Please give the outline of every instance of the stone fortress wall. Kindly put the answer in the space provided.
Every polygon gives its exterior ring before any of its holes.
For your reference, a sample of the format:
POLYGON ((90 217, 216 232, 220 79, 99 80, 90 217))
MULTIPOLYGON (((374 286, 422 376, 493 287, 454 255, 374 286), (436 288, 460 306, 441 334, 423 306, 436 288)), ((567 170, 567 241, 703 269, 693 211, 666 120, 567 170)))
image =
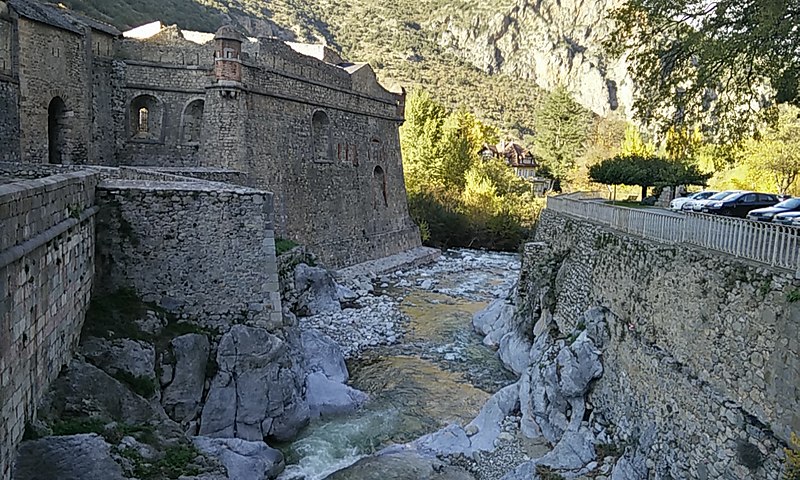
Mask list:
POLYGON ((15 447, 22 438, 26 423, 35 413, 36 402, 69 359, 77 343, 92 289, 94 276, 95 188, 100 176, 91 172, 76 172, 0 185, 0 217, 2 221, 0 232, 0 478, 9 479, 15 447))
POLYGON ((634 445, 645 432, 656 440, 646 453, 652 478, 715 479, 778 479, 785 445, 791 432, 800 430, 800 304, 788 302, 787 294, 798 285, 792 274, 694 248, 661 245, 545 210, 536 229, 536 242, 526 245, 520 291, 524 299, 523 310, 551 317, 562 333, 579 330, 583 313, 594 306, 606 307, 616 320, 609 325, 610 340, 602 351, 604 372, 587 399, 594 410, 616 426, 618 441, 634 445))
POLYGON ((0 110, 0 146, 7 146, 0 155, 0 161, 48 162, 65 164, 126 165, 180 168, 195 167, 234 169, 248 176, 247 185, 274 193, 274 223, 276 234, 310 246, 331 266, 343 267, 420 246, 418 231, 408 215, 400 154, 398 127, 403 121, 403 97, 381 87, 369 65, 347 63, 327 47, 287 43, 269 38, 251 39, 224 27, 217 35, 152 24, 122 35, 112 27, 33 0, 2 0, 0 10, 0 67, 0 105, 19 106, 0 110))
POLYGON ((91 295, 128 289, 179 317, 213 328, 243 323, 275 331, 283 325, 271 216, 271 193, 203 179, 241 178, 240 173, 222 169, 197 168, 167 169, 14 163, 0 163, 0 290, 0 453, 0 479, 9 480, 13 456, 27 422, 35 416, 37 402, 75 350, 91 295))

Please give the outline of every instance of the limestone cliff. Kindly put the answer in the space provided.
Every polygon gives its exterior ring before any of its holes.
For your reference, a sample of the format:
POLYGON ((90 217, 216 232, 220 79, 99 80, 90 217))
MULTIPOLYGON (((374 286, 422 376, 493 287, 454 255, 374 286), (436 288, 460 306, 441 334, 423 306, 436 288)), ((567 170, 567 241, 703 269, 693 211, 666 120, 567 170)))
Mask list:
POLYGON ((624 59, 620 61, 607 61, 602 52, 601 43, 609 34, 611 26, 607 13, 619 4, 619 0, 519 0, 513 5, 496 10, 494 14, 467 12, 448 14, 432 22, 432 30, 440 32, 438 40, 440 44, 487 73, 504 73, 516 78, 535 81, 542 89, 551 90, 560 84, 565 85, 584 106, 601 115, 617 112, 624 116, 629 116, 633 90, 624 59))

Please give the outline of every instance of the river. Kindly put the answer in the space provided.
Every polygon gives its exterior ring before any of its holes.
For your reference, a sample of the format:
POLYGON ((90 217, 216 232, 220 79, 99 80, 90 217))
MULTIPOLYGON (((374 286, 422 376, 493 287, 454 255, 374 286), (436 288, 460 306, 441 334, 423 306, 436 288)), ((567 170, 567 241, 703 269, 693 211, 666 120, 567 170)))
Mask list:
POLYGON ((370 401, 352 415, 321 419, 311 423, 292 443, 281 446, 286 456, 288 468, 279 478, 283 480, 298 479, 317 480, 393 443, 404 443, 452 423, 464 425, 474 418, 492 393, 515 381, 514 375, 504 369, 495 352, 482 344, 482 338, 472 331, 471 317, 494 299, 507 295, 518 277, 519 265, 517 254, 456 250, 445 254, 435 263, 405 272, 400 272, 375 280, 374 298, 362 303, 372 310, 358 312, 360 316, 374 314, 376 324, 388 317, 401 318, 397 339, 393 344, 368 348, 349 359, 350 385, 370 394, 370 401))

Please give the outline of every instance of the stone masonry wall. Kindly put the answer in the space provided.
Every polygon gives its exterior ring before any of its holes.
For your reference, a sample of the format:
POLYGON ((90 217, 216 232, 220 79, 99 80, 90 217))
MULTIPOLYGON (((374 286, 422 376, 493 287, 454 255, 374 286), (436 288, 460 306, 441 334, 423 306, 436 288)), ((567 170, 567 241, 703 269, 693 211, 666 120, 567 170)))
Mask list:
POLYGON ((26 422, 35 415, 36 403, 70 357, 77 343, 90 297, 94 272, 94 196, 97 174, 78 172, 19 182, 0 186, 0 217, 2 221, 0 232, 0 479, 9 480, 16 447, 22 437, 26 422))
POLYGON ((232 186, 224 188, 218 184, 124 180, 102 182, 98 188, 98 204, 102 207, 98 220, 98 285, 104 292, 130 287, 146 301, 152 301, 184 318, 188 318, 213 328, 243 322, 270 328, 280 327, 282 319, 271 217, 272 209, 271 193, 232 186))
POLYGON ((64 163, 88 163, 88 147, 90 139, 91 113, 91 83, 89 67, 86 62, 84 38, 76 33, 56 28, 20 17, 18 24, 20 97, 20 130, 21 156, 23 161, 46 163, 48 158, 48 108, 52 99, 59 96, 65 104, 65 114, 62 124, 65 140, 62 159, 64 163))
POLYGON ((536 241, 545 242, 522 256, 528 277, 554 261, 560 265, 553 281, 555 302, 550 308, 561 332, 571 332, 579 328, 580 315, 594 305, 608 308, 619 321, 609 326, 612 340, 603 352, 604 375, 595 385, 589 399, 595 411, 617 426, 618 440, 634 443, 642 431, 655 428, 658 438, 649 455, 650 478, 715 479, 778 479, 783 447, 791 431, 800 432, 800 304, 787 301, 788 293, 799 286, 791 273, 773 270, 701 249, 653 243, 545 210, 536 231, 536 241))

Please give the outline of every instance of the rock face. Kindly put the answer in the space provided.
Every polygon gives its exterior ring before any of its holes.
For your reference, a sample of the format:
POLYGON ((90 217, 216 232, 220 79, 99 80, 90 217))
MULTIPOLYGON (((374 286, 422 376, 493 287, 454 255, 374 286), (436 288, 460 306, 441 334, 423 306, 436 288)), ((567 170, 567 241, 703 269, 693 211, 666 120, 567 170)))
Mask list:
POLYGON ((296 311, 299 315, 316 315, 327 312, 336 312, 342 310, 339 301, 339 294, 335 280, 329 272, 322 268, 309 266, 301 263, 294 269, 294 286, 299 296, 296 311))
POLYGON ((111 375, 116 375, 121 372, 132 377, 145 378, 155 382, 155 350, 151 344, 125 338, 112 340, 90 337, 83 341, 81 345, 81 353, 92 363, 111 375))
POLYGON ((162 385, 166 385, 162 395, 162 404, 170 417, 179 422, 187 422, 195 418, 198 412, 203 392, 210 346, 208 339, 205 335, 195 334, 187 334, 174 338, 170 343, 170 348, 175 363, 162 366, 163 375, 161 381, 162 385))
POLYGON ((73 416, 82 417, 94 417, 133 424, 147 423, 153 420, 166 420, 164 413, 142 398, 131 391, 128 387, 95 366, 79 360, 73 360, 58 379, 52 384, 50 390, 44 397, 38 413, 40 419, 54 419, 73 416))
POLYGON ((201 417, 200 434, 213 437, 239 438, 257 441, 269 436, 279 439, 289 439, 309 420, 309 408, 302 399, 303 377, 300 363, 289 354, 287 342, 261 328, 235 325, 220 340, 217 356, 218 372, 212 382, 201 417))
POLYGON ((620 4, 621 0, 518 0, 514 5, 489 17, 485 12, 468 18, 455 14, 434 21, 433 30, 440 31, 439 43, 482 70, 491 73, 505 73, 518 78, 534 80, 543 89, 551 90, 560 85, 566 86, 579 103, 598 114, 605 115, 617 111, 624 115, 629 115, 632 102, 633 87, 624 60, 612 63, 603 58, 601 44, 611 29, 606 13, 620 4))
POLYGON ((226 467, 228 480, 259 480, 272 479, 282 472, 285 467, 283 454, 279 451, 271 448, 263 442, 259 441, 255 442, 240 439, 224 438, 193 437, 192 441, 199 451, 217 458, 226 467))
POLYGON ((100 436, 93 434, 83 434, 79 435, 47 437, 39 440, 23 442, 20 447, 12 476, 13 480, 43 480, 47 479, 72 480, 126 480, 121 468, 111 457, 110 447, 100 436))

